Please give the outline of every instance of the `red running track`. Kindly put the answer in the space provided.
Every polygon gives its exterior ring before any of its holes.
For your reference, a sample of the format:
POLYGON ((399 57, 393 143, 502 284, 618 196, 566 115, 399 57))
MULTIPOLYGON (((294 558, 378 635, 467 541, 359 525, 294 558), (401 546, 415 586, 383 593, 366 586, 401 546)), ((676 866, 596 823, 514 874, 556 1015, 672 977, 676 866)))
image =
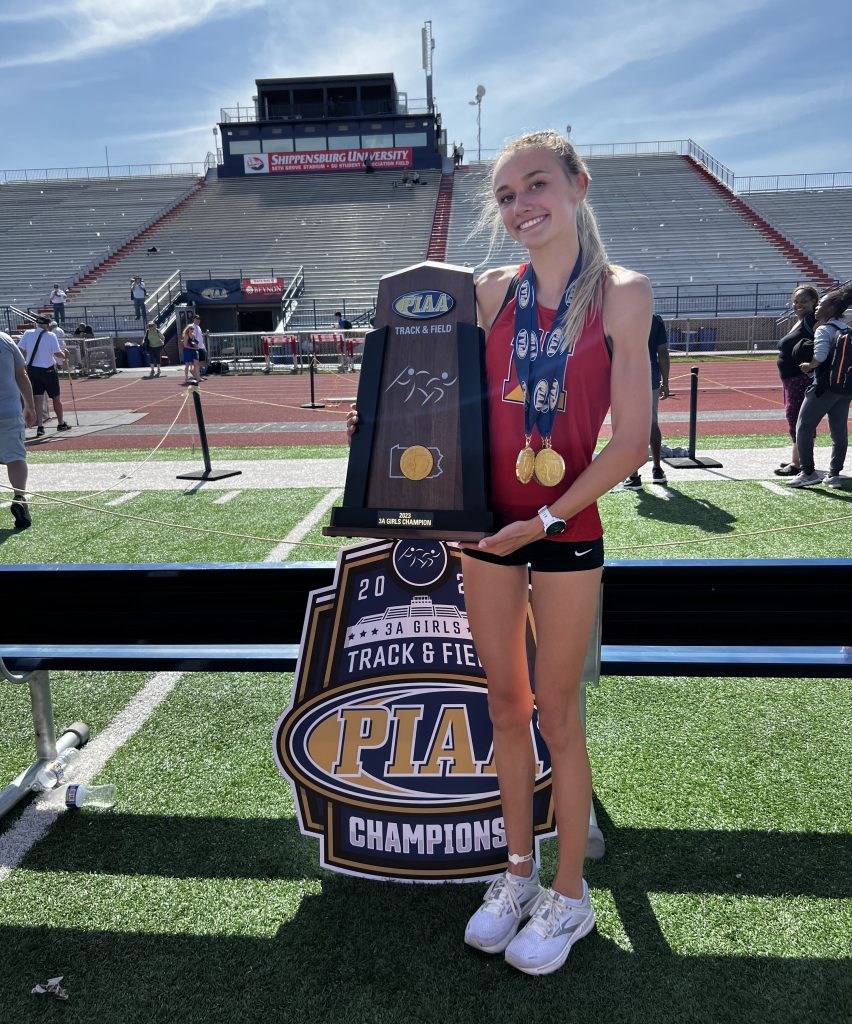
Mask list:
MULTIPOLYGON (((308 375, 208 376, 201 387, 203 410, 211 445, 228 447, 332 444, 343 443, 344 417, 357 391, 359 374, 318 374, 315 379, 315 400, 326 405, 321 409, 301 408, 311 400, 308 375), (255 429, 244 431, 220 431, 223 424, 255 425, 255 429), (288 424, 301 424, 299 430, 283 429, 288 424)), ((664 436, 686 436, 690 397, 690 365, 699 365, 698 434, 785 433, 782 393, 774 359, 673 363, 670 378, 672 397, 660 403, 664 436), (702 414, 723 412, 752 413, 754 418, 702 420, 702 414), (679 413, 684 419, 666 422, 669 413, 679 413), (772 414, 761 419, 760 412, 772 414)), ((120 373, 112 378, 74 381, 73 390, 78 411, 125 410, 144 414, 135 424, 145 429, 135 433, 124 428, 76 436, 51 437, 50 450, 151 448, 162 437, 153 428, 169 426, 180 408, 186 393, 180 383, 182 376, 164 376, 153 381, 120 373)), ((171 435, 162 447, 186 448, 189 442, 186 432, 171 435)), ((62 385, 67 420, 74 425, 74 411, 68 382, 62 385)), ((184 426, 195 421, 191 401, 178 422, 184 426)))

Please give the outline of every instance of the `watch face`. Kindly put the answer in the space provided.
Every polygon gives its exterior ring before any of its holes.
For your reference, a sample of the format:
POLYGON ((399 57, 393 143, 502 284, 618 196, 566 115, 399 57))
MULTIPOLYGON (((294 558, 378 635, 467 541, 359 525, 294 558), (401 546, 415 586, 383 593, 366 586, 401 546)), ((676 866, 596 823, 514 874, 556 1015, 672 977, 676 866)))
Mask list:
POLYGON ((566 528, 566 524, 564 520, 560 519, 556 519, 548 525, 545 531, 547 535, 558 535, 563 533, 566 528))

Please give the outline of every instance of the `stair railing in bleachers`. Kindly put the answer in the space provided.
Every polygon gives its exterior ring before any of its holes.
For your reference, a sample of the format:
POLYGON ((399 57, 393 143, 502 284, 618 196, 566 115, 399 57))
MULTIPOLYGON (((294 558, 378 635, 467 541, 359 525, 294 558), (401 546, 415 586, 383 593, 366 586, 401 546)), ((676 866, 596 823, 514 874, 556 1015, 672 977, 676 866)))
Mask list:
POLYGON ((182 280, 181 271, 177 270, 168 278, 146 299, 145 303, 148 319, 159 323, 170 314, 184 290, 182 280))

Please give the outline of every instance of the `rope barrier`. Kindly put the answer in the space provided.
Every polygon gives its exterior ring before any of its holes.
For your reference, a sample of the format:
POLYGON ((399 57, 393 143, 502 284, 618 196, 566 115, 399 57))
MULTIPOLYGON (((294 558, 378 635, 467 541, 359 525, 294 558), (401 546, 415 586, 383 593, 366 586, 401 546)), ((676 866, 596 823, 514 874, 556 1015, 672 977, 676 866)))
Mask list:
MULTIPOLYGON (((283 544, 328 550, 339 550, 339 544, 328 542, 287 541, 283 539, 224 531, 218 531, 186 524, 162 521, 84 504, 80 501, 58 498, 38 492, 28 491, 32 496, 43 500, 38 503, 63 505, 131 521, 139 522, 168 529, 174 529, 236 539, 255 541, 279 545, 283 544)), ((607 548, 608 553, 619 552, 632 552, 657 548, 667 548, 716 543, 724 541, 744 539, 813 528, 852 520, 852 514, 794 525, 769 528, 764 530, 739 532, 708 538, 677 541, 662 541, 649 544, 639 544, 607 548)), ((0 490, 15 491, 7 485, 0 485, 0 490)))

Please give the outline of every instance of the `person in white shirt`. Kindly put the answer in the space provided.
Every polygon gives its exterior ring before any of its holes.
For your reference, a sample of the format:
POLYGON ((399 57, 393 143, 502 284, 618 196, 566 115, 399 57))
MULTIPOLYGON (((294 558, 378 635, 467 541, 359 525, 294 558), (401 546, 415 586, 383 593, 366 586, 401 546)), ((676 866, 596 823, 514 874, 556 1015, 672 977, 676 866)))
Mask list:
POLYGON ((59 287, 58 283, 54 283, 49 297, 49 301, 53 307, 55 319, 63 324, 65 321, 65 312, 66 292, 59 287))
POLYGON ((22 353, 7 334, 0 332, 0 463, 5 464, 13 494, 10 510, 15 522, 15 530, 27 529, 31 524, 31 518, 25 496, 28 470, 26 460, 26 450, 24 442, 25 426, 33 426, 37 422, 31 385, 22 353))
MULTIPOLYGON (((56 335, 58 341, 61 349, 66 349, 65 338, 66 336, 64 330, 59 326, 55 320, 51 320, 49 324, 49 331, 56 335)), ((46 423, 52 419, 50 408, 50 400, 48 394, 45 392, 42 397, 43 409, 43 423, 46 423)))
POLYGON ((147 290, 141 277, 138 276, 133 278, 131 283, 130 296, 134 303, 135 317, 137 320, 142 319, 143 324, 147 324, 147 312, 145 304, 145 300, 147 296, 147 290))
POLYGON ((55 334, 48 330, 48 321, 40 317, 37 327, 27 330, 20 339, 18 344, 24 356, 35 399, 37 426, 37 436, 43 436, 45 432, 43 424, 44 407, 40 396, 46 393, 52 400, 54 410, 58 419, 57 430, 61 432, 71 430, 70 425, 65 422, 63 408, 60 398, 60 383, 55 361, 57 358, 64 361, 67 356, 66 350, 62 349, 55 334))
POLYGON ((192 325, 193 329, 193 334, 196 344, 199 362, 199 370, 202 363, 206 363, 206 344, 204 334, 201 325, 201 318, 197 313, 193 319, 192 325))

